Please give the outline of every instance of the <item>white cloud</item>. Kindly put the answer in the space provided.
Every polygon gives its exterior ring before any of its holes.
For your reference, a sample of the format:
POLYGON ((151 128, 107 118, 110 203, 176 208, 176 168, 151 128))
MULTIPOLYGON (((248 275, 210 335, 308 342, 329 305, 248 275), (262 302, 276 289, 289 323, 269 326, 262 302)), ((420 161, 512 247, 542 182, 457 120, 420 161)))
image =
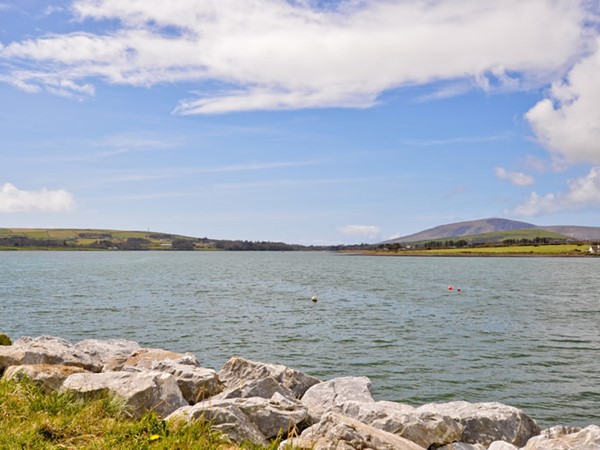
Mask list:
POLYGON ((572 162, 584 162, 596 164, 600 163, 600 36, 596 42, 596 52, 575 65, 568 75, 566 80, 553 84, 549 94, 549 98, 544 99, 536 104, 526 115, 527 119, 541 144, 552 152, 561 156, 572 162))
POLYGON ((534 183, 534 179, 533 177, 520 172, 510 172, 505 169, 501 167, 495 169, 496 176, 500 179, 508 181, 514 185, 519 186, 525 186, 530 185, 534 183))
POLYGON ((2 79, 30 92, 43 89, 62 95, 69 93, 76 97, 94 95, 93 84, 100 80, 112 84, 150 86, 159 83, 218 81, 226 87, 220 92, 200 88, 203 94, 181 101, 175 111, 181 114, 208 114, 250 110, 322 107, 371 107, 383 92, 400 87, 446 81, 449 85, 482 89, 518 89, 524 86, 541 85, 563 73, 587 47, 585 0, 516 0, 358 1, 341 1, 335 7, 319 8, 310 1, 289 2, 284 0, 143 0, 74 0, 71 10, 84 26, 89 20, 117 22, 120 28, 102 33, 83 32, 53 35, 9 43, 0 48, 0 60, 8 61, 9 72, 2 79))
POLYGON ((370 239, 373 239, 379 236, 382 230, 377 226, 373 225, 347 225, 339 228, 337 230, 346 235, 354 237, 362 237, 370 239))
POLYGON ((513 214, 520 216, 535 216, 547 213, 551 213, 563 210, 570 210, 587 208, 600 206, 600 167, 593 167, 588 174, 584 177, 573 180, 569 182, 568 190, 557 194, 551 193, 540 196, 536 192, 532 192, 526 200, 520 205, 514 209, 513 214))
POLYGON ((49 190, 45 188, 38 191, 27 191, 21 190, 10 183, 6 183, 0 187, 0 213, 31 212, 39 211, 40 212, 62 212, 71 210, 74 206, 74 200, 73 195, 64 190, 49 190))

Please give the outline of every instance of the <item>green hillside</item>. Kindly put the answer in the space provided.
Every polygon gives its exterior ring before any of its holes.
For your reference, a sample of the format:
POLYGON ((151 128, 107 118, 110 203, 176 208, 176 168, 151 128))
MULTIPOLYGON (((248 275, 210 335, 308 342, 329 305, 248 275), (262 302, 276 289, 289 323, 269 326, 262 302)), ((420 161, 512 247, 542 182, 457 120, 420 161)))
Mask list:
MULTIPOLYGON (((454 240, 466 240, 470 245, 485 244, 501 244, 513 241, 517 243, 525 240, 530 241, 541 240, 547 242, 563 242, 570 239, 568 236, 553 232, 536 228, 527 228, 529 229, 516 230, 512 230, 492 232, 454 238, 454 240)), ((445 241, 449 239, 438 239, 434 241, 445 241)), ((424 241, 420 241, 421 245, 424 241)))
POLYGON ((142 249, 163 250, 176 248, 191 249, 204 246, 197 239, 185 236, 147 231, 131 231, 84 229, 48 229, 26 228, 0 228, 0 248, 7 249, 30 249, 34 248, 69 249, 105 249, 138 250, 142 249))

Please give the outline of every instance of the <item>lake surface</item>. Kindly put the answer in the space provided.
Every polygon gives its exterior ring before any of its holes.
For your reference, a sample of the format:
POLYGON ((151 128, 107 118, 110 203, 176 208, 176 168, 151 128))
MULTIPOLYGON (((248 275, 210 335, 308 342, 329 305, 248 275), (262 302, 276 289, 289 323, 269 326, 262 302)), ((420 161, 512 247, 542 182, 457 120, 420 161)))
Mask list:
POLYGON ((197 354, 204 366, 218 369, 232 356, 283 364, 325 379, 350 375, 367 375, 374 383, 374 397, 416 405, 438 400, 498 401, 525 409, 542 427, 558 424, 582 426, 600 422, 600 258, 466 258, 372 257, 317 253, 158 252, 0 252, 0 330, 15 339, 23 335, 55 335, 75 342, 87 338, 129 338, 141 344, 197 354), (313 295, 319 296, 317 304, 310 301, 313 295))

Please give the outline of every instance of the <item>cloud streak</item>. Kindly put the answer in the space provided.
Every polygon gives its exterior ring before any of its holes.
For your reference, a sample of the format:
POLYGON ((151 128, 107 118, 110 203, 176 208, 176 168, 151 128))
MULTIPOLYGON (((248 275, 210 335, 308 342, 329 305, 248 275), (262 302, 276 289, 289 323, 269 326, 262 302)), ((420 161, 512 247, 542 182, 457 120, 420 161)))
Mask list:
POLYGON ((173 0, 167 4, 161 1, 77 0, 72 3, 72 15, 83 23, 94 19, 101 28, 105 21, 113 25, 104 32, 81 32, 51 35, 0 45, 0 58, 8 68, 0 79, 28 92, 46 91, 79 99, 94 95, 97 82, 146 87, 161 83, 193 82, 201 86, 204 81, 221 82, 222 90, 200 89, 203 93, 181 100, 174 110, 179 114, 213 114, 237 111, 337 107, 366 108, 376 105, 382 93, 399 87, 458 81, 482 90, 518 89, 522 86, 541 85, 563 73, 588 46, 585 1, 569 0, 441 0, 433 2, 417 1, 343 1, 330 8, 316 8, 309 2, 289 2, 282 0, 173 0))
POLYGON ((0 188, 0 213, 37 212, 63 212, 68 211, 74 208, 74 198, 72 194, 64 190, 49 190, 45 188, 38 191, 29 191, 21 190, 10 183, 5 183, 0 188))

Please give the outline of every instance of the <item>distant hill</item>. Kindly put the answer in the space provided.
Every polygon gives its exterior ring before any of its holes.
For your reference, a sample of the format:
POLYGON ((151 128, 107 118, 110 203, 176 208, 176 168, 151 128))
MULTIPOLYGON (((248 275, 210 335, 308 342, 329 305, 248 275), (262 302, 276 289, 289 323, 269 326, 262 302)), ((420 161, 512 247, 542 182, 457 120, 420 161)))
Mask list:
POLYGON ((450 239, 463 238, 468 236, 472 239, 477 237, 476 242, 500 242, 504 239, 513 239, 537 237, 556 239, 600 240, 600 227, 558 226, 538 226, 530 223, 499 218, 489 218, 442 225, 413 234, 385 241, 384 244, 399 243, 411 243, 444 239, 450 239))
POLYGON ((587 240, 600 240, 600 227, 569 226, 540 226, 538 228, 552 232, 561 234, 569 237, 574 239, 587 240))

